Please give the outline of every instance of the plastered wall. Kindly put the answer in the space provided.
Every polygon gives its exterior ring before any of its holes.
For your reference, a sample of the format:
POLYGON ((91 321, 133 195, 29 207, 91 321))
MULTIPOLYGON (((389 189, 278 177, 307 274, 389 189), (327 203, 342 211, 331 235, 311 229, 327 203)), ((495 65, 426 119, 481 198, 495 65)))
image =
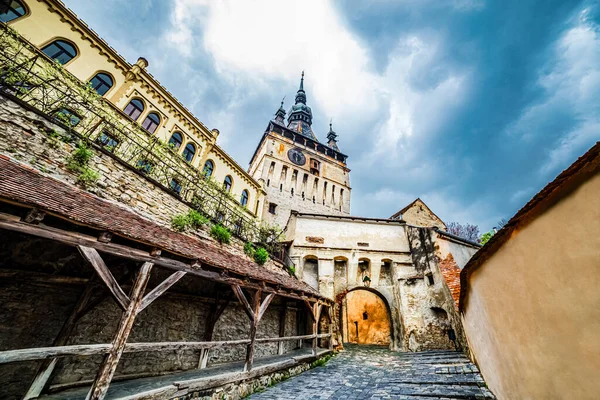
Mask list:
POLYGON ((564 194, 560 201, 527 224, 518 228, 501 248, 470 275, 463 320, 473 354, 489 387, 499 399, 596 399, 600 390, 598 375, 600 367, 600 222, 600 176, 597 172, 593 177, 568 194, 564 194))

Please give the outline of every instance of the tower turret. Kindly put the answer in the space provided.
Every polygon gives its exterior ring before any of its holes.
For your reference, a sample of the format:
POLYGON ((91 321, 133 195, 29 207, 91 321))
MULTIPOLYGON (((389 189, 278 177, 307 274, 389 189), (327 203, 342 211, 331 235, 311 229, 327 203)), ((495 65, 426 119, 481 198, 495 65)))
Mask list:
POLYGON ((327 145, 331 148, 337 151, 340 151, 337 145, 337 136, 338 136, 334 130, 333 132, 332 125, 332 121, 330 121, 330 128, 327 137, 328 140, 327 145))

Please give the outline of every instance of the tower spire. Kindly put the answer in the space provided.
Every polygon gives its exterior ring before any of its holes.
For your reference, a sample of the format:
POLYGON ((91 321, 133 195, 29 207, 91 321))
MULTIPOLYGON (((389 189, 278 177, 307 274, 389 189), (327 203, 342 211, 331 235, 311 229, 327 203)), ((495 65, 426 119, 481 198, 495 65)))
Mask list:
POLYGON ((279 124, 284 126, 285 124, 285 122, 286 112, 283 106, 284 104, 285 96, 284 96, 281 102, 281 104, 275 115, 275 122, 279 123, 279 124))
POLYGON ((304 85, 304 71, 302 71, 301 79, 299 88, 295 98, 295 104, 306 104, 306 96, 303 85, 304 85))
POLYGON ((328 146, 333 149, 337 151, 339 151, 339 149, 337 145, 337 136, 338 136, 332 127, 332 117, 330 120, 330 127, 329 131, 327 135, 328 142, 328 146))

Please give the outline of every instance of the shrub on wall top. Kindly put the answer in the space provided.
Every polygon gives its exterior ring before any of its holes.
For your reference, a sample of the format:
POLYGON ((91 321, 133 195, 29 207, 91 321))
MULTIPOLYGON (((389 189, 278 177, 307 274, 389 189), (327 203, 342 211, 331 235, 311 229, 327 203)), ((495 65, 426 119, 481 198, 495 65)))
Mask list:
POLYGON ((264 265, 268 259, 269 258, 268 253, 264 248, 261 247, 257 249, 256 250, 254 254, 254 260, 257 264, 262 265, 264 265))
POLYGON ((212 227, 211 232, 211 236, 220 243, 223 244, 223 243, 228 244, 230 243, 230 238, 231 234, 228 229, 222 226, 217 224, 212 227))

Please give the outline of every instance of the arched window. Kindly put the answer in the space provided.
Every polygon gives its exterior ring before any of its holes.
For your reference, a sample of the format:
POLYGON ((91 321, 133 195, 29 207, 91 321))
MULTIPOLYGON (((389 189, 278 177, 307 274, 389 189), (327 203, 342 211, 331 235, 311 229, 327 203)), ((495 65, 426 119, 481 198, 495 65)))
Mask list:
POLYGON ((195 154, 196 150, 195 146, 191 143, 188 143, 185 148, 183 152, 183 156, 187 162, 191 162, 195 154))
POLYGON ((174 178, 172 178, 170 182, 170 187, 176 194, 180 194, 182 189, 182 186, 178 180, 174 178))
POLYGON ((248 201, 249 195, 247 190, 243 190, 241 196, 240 200, 240 204, 245 207, 247 205, 248 201))
POLYGON ((212 161, 211 160, 207 160, 203 168, 203 173, 207 178, 211 176, 212 176, 214 169, 214 165, 212 161))
POLYGON ((142 101, 138 99, 132 99, 125 108, 124 112, 131 118, 136 121, 144 110, 144 105, 142 101))
POLYGON ((232 185, 232 179, 229 175, 225 177, 223 185, 226 191, 229 192, 231 191, 232 185))
POLYGON ((73 127, 77 126, 80 123, 81 119, 77 114, 70 110, 66 108, 60 108, 53 112, 54 116, 58 121, 70 126, 73 127))
POLYGON ((107 93, 109 89, 113 86, 113 81, 111 77, 105 73, 98 73, 91 79, 90 83, 92 88, 101 96, 107 93))
POLYGON ((149 113, 145 119, 142 124, 142 127, 148 131, 150 133, 154 133, 156 130, 160 122, 160 119, 157 113, 151 112, 153 113, 149 113))
POLYGON ((77 55, 77 51, 73 45, 63 40, 56 40, 51 43, 45 46, 42 50, 47 56, 54 60, 63 65, 67 63, 71 60, 77 55))
POLYGON ((183 140, 182 135, 178 132, 174 132, 169 141, 169 145, 173 148, 175 149, 179 149, 183 142, 183 140))
POLYGON ((0 15, 0 21, 6 23, 16 19, 25 15, 26 11, 24 6, 21 1, 15 0, 12 1, 8 0, 8 6, 0 15))

